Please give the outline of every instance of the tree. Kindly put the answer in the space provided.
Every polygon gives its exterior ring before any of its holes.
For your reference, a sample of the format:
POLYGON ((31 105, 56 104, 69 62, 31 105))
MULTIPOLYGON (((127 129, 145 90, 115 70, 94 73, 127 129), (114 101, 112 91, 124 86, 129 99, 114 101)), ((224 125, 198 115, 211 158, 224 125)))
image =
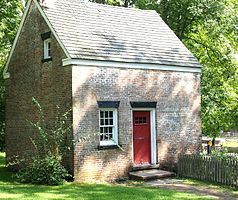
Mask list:
POLYGON ((0 3, 0 74, 1 72, 0 79, 0 150, 3 150, 5 141, 4 142, 5 122, 5 93, 4 80, 2 74, 7 57, 8 53, 13 42, 15 37, 18 26, 20 21, 20 17, 22 14, 22 8, 21 1, 19 0, 1 0, 0 3))
POLYGON ((237 13, 238 9, 236 1, 219 0, 221 1, 214 1, 209 4, 206 4, 207 9, 213 12, 212 13, 203 18, 201 17, 191 25, 189 32, 185 33, 183 40, 187 46, 195 55, 203 66, 201 90, 202 92, 202 130, 203 134, 215 137, 219 135, 221 131, 226 131, 234 129, 237 129, 238 93, 238 77, 237 70, 238 64, 234 57, 237 50, 237 41, 238 30, 236 26, 238 17, 237 13))
POLYGON ((238 49, 237 37, 238 33, 237 21, 238 17, 238 5, 236 0, 195 0, 191 1, 187 0, 161 0, 159 5, 158 10, 165 22, 173 29, 176 34, 194 54, 203 66, 201 83, 202 101, 202 130, 203 134, 215 137, 219 135, 222 130, 226 130, 237 129, 238 111, 238 92, 237 61, 233 58, 238 49))

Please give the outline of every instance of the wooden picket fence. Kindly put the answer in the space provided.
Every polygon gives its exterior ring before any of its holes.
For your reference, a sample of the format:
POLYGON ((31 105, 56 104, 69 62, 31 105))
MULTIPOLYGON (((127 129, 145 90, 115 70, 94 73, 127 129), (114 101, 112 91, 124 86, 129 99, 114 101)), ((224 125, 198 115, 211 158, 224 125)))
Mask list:
POLYGON ((235 158, 228 158, 224 159, 215 157, 208 156, 194 155, 181 155, 179 156, 178 167, 178 174, 180 177, 193 178, 205 181, 217 182, 222 184, 231 186, 238 187, 238 159, 234 157, 235 158))

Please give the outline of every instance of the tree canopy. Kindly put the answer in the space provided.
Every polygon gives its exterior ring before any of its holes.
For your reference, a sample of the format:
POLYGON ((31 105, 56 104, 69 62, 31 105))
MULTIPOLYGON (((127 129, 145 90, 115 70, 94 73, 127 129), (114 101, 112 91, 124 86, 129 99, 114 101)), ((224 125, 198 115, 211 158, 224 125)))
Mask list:
POLYGON ((174 31, 176 34, 194 54, 203 66, 201 82, 202 102, 202 131, 204 135, 218 136, 221 131, 225 131, 237 129, 238 117, 238 83, 237 70, 238 64, 235 58, 238 50, 238 2, 234 0, 196 0, 192 1, 186 0, 161 0, 158 10, 162 17, 174 31))

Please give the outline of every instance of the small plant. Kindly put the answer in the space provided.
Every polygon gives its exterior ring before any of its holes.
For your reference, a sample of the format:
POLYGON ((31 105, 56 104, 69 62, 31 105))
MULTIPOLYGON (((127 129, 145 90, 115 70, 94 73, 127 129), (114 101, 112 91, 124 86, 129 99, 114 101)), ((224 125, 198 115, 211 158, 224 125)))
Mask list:
POLYGON ((5 147, 5 123, 4 122, 0 122, 0 151, 4 151, 5 147))
MULTIPOLYGON (((59 185, 63 183, 65 178, 67 178, 70 176, 67 171, 62 164, 62 158, 65 152, 71 149, 70 135, 71 127, 67 123, 67 119, 70 112, 60 115, 57 111, 57 113, 54 125, 50 127, 47 125, 43 111, 40 105, 37 100, 33 98, 32 100, 33 104, 37 107, 39 118, 36 123, 30 122, 33 127, 37 130, 37 137, 34 139, 30 138, 33 144, 34 148, 34 155, 31 155, 31 158, 29 162, 24 161, 24 164, 28 164, 18 172, 16 176, 20 182, 29 183, 39 184, 54 185, 59 185)), ((59 107, 56 108, 59 110, 59 107)))
POLYGON ((227 157, 227 152, 228 154, 227 148, 222 148, 220 149, 212 149, 212 151, 211 156, 215 157, 219 157, 223 158, 227 157))
POLYGON ((32 158, 32 162, 29 167, 27 167, 19 172, 16 177, 20 182, 27 183, 39 184, 54 185, 59 185, 63 184, 65 178, 69 176, 66 169, 62 166, 61 162, 61 158, 53 156, 47 155, 45 158, 35 157, 32 158))

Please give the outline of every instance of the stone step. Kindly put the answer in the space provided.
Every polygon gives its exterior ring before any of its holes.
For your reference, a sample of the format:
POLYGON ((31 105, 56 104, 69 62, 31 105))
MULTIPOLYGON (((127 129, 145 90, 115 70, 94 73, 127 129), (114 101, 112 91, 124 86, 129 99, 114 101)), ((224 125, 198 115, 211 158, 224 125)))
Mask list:
POLYGON ((145 170, 133 171, 129 172, 129 175, 130 179, 134 180, 143 181, 159 179, 166 178, 174 177, 175 175, 175 173, 167 171, 156 169, 149 169, 145 170))
POLYGON ((158 164, 154 165, 136 165, 132 167, 131 171, 138 171, 142 170, 155 169, 159 169, 160 167, 160 165, 156 165, 158 164))

